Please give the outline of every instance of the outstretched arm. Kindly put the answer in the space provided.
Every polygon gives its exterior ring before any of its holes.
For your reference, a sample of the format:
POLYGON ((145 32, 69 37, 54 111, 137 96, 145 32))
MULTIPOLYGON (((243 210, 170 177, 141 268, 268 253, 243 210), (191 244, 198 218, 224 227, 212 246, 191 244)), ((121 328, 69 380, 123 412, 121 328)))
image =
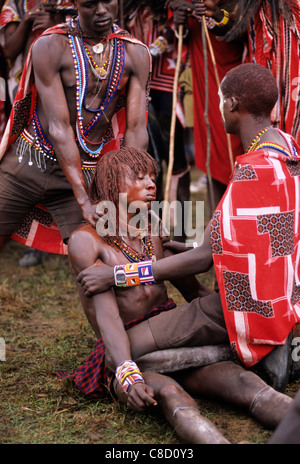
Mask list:
POLYGON ((67 43, 63 37, 54 34, 46 37, 40 37, 34 45, 32 51, 32 55, 36 86, 41 106, 45 110, 43 115, 47 118, 44 129, 48 132, 50 140, 53 144, 56 156, 73 191, 77 201, 82 210, 83 216, 88 222, 95 226, 99 217, 96 211, 96 206, 91 205, 88 197, 87 190, 81 168, 81 164, 79 151, 75 141, 75 136, 70 123, 70 116, 62 81, 61 78, 61 73, 65 65, 67 43))
MULTIPOLYGON (((120 316, 117 301, 113 290, 110 289, 100 294, 96 294, 90 301, 79 288, 79 292, 83 306, 86 312, 92 306, 95 311, 96 321, 101 333, 102 338, 107 352, 109 353, 110 365, 114 370, 124 362, 132 359, 129 339, 120 316)), ((71 236, 69 244, 69 258, 72 271, 75 277, 83 269, 87 266, 91 265, 99 255, 99 238, 92 236, 97 233, 94 230, 90 232, 86 230, 76 230, 71 236)), ((130 407, 139 411, 148 406, 156 404, 152 389, 144 383, 142 383, 142 376, 141 381, 132 384, 129 389, 127 395, 130 407)))
MULTIPOLYGON (((206 229, 204 235, 204 240, 202 245, 194 249, 156 261, 152 265, 153 274, 156 282, 167 280, 171 281, 180 279, 184 277, 191 276, 208 271, 211 267, 213 263, 210 242, 210 223, 206 229)), ((78 276, 78 281, 82 286, 85 294, 88 298, 99 292, 102 292, 114 286, 114 268, 97 261, 93 266, 80 272, 78 276)))

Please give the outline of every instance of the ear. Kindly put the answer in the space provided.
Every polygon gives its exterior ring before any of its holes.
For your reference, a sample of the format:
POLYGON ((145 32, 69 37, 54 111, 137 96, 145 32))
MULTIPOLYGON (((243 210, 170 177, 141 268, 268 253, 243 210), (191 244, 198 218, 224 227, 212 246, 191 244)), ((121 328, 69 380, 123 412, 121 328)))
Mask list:
POLYGON ((71 0, 71 2, 73 5, 75 10, 78 10, 77 1, 78 0, 71 0))
POLYGON ((237 111, 239 107, 239 101, 237 97, 230 97, 231 103, 230 107, 230 111, 233 112, 237 111))

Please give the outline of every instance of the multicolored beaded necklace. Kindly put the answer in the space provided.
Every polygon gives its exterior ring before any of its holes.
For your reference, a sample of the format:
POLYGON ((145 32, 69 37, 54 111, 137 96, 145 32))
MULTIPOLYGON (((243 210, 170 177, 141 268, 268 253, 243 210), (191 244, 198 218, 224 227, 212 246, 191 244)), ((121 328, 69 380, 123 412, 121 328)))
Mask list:
MULTIPOLYGON (((104 139, 97 143, 91 143, 86 137, 102 116, 112 100, 119 86, 121 78, 123 73, 125 61, 125 46, 123 41, 116 38, 113 39, 114 43, 113 58, 112 56, 111 70, 106 92, 98 109, 86 108, 86 98, 88 87, 88 60, 85 50, 83 38, 69 34, 68 37, 74 63, 76 80, 76 108, 77 112, 76 125, 76 131, 78 142, 84 151, 93 157, 98 157, 102 151, 104 139), (83 128, 82 108, 95 114, 91 121, 83 128), (87 147, 87 143, 91 145, 98 145, 97 149, 93 151, 87 147)), ((116 31, 114 25, 112 30, 116 31)), ((78 29, 80 30, 79 22, 78 29)))
POLYGON ((278 131, 287 143, 289 147, 289 149, 287 149, 281 145, 278 144, 273 142, 265 142, 259 143, 262 135, 264 133, 272 126, 268 126, 268 127, 264 129, 258 134, 255 137, 249 146, 247 150, 247 154, 255 150, 258 150, 266 148, 272 149, 280 152, 289 157, 292 157, 297 156, 297 152, 295 147, 282 131, 276 128, 273 128, 278 131))
POLYGON ((268 131, 268 129, 272 127, 273 126, 269 126, 265 128, 256 135, 250 144, 246 152, 247 153, 251 152, 255 150, 259 142, 262 135, 268 131))
POLYGON ((142 247, 142 252, 138 252, 128 245, 126 243, 123 239, 119 240, 115 239, 113 242, 121 251, 126 258, 131 262, 136 262, 150 260, 155 260, 155 254, 153 246, 150 235, 147 236, 140 239, 142 247))
MULTIPOLYGON (((114 43, 112 42, 111 52, 102 66, 98 66, 98 65, 95 61, 89 49, 85 42, 84 45, 85 51, 87 55, 89 63, 94 74, 97 78, 102 80, 106 78, 108 69, 112 56, 114 47, 114 43)), ((106 55, 108 54, 109 48, 110 48, 108 43, 106 51, 106 55)))

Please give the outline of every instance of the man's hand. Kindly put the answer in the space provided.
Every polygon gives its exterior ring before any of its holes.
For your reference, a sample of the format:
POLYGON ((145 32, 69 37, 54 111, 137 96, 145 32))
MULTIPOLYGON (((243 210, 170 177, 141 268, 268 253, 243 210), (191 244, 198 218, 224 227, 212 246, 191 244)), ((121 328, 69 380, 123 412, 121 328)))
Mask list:
POLYGON ((193 13, 193 5, 184 0, 167 0, 166 4, 165 5, 166 8, 170 8, 173 12, 174 18, 174 22, 176 26, 183 25, 185 25, 187 21, 187 17, 193 13))
POLYGON ((92 205, 88 199, 82 206, 81 204, 81 208, 84 219, 88 222, 94 227, 96 227, 96 225, 100 217, 96 210, 97 206, 98 205, 92 205))
POLYGON ((143 411, 147 407, 152 406, 156 406, 157 402, 154 397, 154 391, 151 387, 144 383, 140 382, 133 384, 130 388, 128 395, 127 406, 132 409, 139 412, 143 411))
POLYGON ((215 12, 219 10, 218 6, 219 0, 205 0, 203 1, 193 1, 194 15, 200 18, 204 15, 210 17, 214 16, 215 12))
POLYGON ((113 267, 107 265, 99 261, 98 260, 95 264, 79 273, 77 280, 82 286, 83 290, 85 294, 89 298, 98 293, 102 293, 106 291, 111 288, 114 284, 114 272, 113 267))

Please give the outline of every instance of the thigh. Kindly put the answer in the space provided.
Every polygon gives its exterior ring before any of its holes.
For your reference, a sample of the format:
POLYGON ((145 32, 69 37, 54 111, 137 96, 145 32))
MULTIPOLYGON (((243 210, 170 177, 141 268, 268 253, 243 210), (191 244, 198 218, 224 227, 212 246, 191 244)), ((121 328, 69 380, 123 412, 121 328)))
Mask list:
POLYGON ((184 304, 173 310, 158 315, 146 321, 149 325, 158 349, 167 349, 169 348, 214 345, 228 343, 228 334, 226 329, 220 297, 218 293, 213 293, 204 297, 195 299, 190 303, 184 304))
POLYGON ((58 163, 54 163, 48 176, 42 203, 47 208, 60 232, 64 242, 67 243, 68 239, 73 231, 83 222, 83 218, 81 210, 77 202, 71 187, 58 163))
POLYGON ((43 173, 34 165, 29 165, 27 156, 24 156, 20 163, 14 152, 10 151, 4 157, 0 164, 0 225, 1 235, 11 235, 16 229, 22 220, 40 200, 42 196, 42 190, 44 179, 43 173))

